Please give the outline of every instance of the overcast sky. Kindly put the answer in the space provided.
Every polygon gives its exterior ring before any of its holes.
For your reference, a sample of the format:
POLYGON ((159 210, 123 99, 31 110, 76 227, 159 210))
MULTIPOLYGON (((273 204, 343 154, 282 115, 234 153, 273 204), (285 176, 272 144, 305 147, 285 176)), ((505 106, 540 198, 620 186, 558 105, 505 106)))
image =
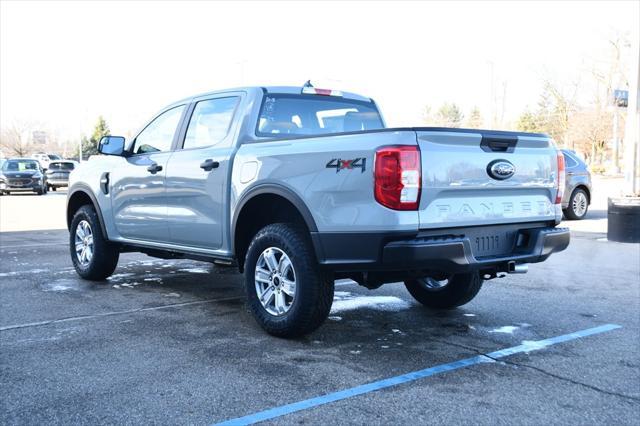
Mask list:
POLYGON ((639 2, 495 2, 403 3, 327 2, 323 3, 175 2, 2 2, 0 8, 0 118, 4 126, 16 119, 37 121, 69 138, 88 132, 99 113, 105 116, 114 135, 133 131, 165 104, 196 93, 244 85, 301 85, 310 78, 316 86, 352 91, 376 98, 390 126, 420 124, 422 109, 427 104, 437 108, 443 101, 455 101, 467 111, 476 104, 486 116, 490 107, 490 68, 493 72, 497 93, 502 94, 501 83, 506 82, 507 119, 514 119, 527 105, 536 106, 542 76, 550 76, 562 81, 587 70, 594 61, 602 61, 608 39, 618 31, 638 32, 639 2))

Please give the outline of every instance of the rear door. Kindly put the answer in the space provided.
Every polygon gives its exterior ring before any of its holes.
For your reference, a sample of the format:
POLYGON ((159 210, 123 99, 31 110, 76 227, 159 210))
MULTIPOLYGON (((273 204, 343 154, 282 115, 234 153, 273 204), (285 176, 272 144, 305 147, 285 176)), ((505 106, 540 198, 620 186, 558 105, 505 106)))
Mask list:
POLYGON ((499 132, 434 129, 416 129, 422 160, 422 193, 419 209, 420 229, 447 227, 486 225, 556 220, 555 200, 557 173, 557 155, 553 141, 542 135, 521 135, 510 132, 499 132))
POLYGON ((125 238, 144 241, 165 242, 170 238, 167 223, 167 208, 165 179, 168 161, 177 133, 178 126, 186 109, 185 105, 170 107, 160 114, 145 127, 134 140, 131 149, 131 155, 125 158, 121 167, 116 168, 110 172, 108 178, 111 183, 112 207, 115 225, 120 235, 125 238))
POLYGON ((230 170, 230 158, 233 152, 237 121, 234 117, 244 96, 241 92, 232 92, 204 98, 196 99, 190 108, 189 118, 185 121, 178 144, 179 148, 172 155, 168 163, 166 179, 167 195, 167 221, 171 244, 207 249, 219 249, 223 242, 223 225, 227 219, 228 209, 225 208, 230 170))

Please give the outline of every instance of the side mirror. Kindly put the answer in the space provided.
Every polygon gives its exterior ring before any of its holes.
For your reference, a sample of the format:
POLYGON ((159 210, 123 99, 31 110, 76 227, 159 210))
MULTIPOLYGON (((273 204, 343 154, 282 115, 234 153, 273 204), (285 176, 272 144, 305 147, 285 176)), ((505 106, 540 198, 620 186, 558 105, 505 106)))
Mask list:
POLYGON ((98 149, 99 152, 106 155, 122 156, 124 154, 125 138, 120 136, 103 136, 99 142, 98 149))

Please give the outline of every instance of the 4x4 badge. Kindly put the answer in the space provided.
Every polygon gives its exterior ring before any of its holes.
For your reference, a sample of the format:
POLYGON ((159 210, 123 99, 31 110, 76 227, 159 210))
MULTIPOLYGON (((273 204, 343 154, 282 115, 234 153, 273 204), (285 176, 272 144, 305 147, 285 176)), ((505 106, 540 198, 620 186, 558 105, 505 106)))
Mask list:
POLYGON ((345 169, 349 169, 360 168, 362 174, 366 169, 366 158, 362 157, 349 160, 345 160, 337 158, 332 159, 326 164, 326 168, 335 168, 337 174, 341 170, 345 169))

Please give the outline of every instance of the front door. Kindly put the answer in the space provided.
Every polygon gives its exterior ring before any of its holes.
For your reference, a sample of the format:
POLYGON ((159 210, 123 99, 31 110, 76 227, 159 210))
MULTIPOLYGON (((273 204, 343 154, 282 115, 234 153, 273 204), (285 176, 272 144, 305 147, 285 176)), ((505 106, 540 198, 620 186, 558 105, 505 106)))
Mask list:
POLYGON ((183 145, 172 154, 167 167, 166 181, 168 212, 168 221, 170 241, 174 244, 205 249, 219 249, 223 243, 223 223, 227 222, 225 204, 230 168, 230 158, 233 148, 235 129, 233 118, 241 98, 241 94, 228 93, 215 97, 198 100, 195 104, 185 132, 183 145))
POLYGON ((168 109, 159 115, 146 126, 135 139, 130 149, 131 155, 124 158, 121 166, 110 172, 112 207, 115 225, 120 235, 125 238, 144 241, 161 242, 168 241, 166 189, 165 182, 167 164, 185 106, 183 105, 168 109))

